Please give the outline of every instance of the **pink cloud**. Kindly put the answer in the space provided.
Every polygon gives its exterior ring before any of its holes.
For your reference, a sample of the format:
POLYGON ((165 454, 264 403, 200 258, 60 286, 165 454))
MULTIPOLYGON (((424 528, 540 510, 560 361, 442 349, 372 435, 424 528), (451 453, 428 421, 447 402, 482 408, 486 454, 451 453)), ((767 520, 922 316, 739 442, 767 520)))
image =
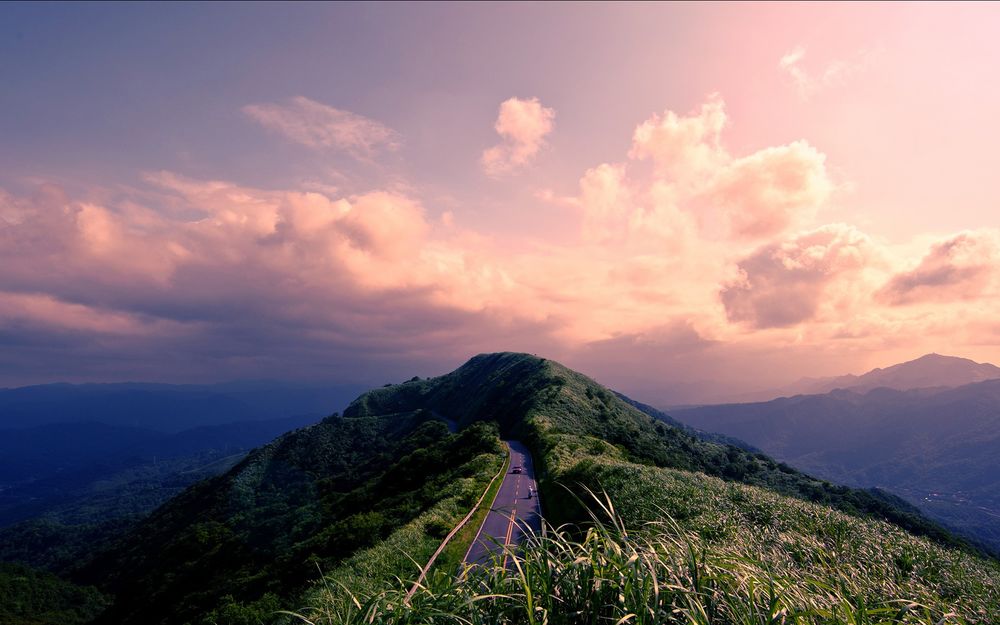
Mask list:
POLYGON ((723 147, 722 134, 728 122, 724 103, 720 96, 712 95, 696 112, 683 116, 669 110, 662 115, 654 115, 636 128, 629 157, 635 160, 652 160, 654 167, 654 179, 673 196, 676 205, 697 216, 701 223, 711 228, 727 227, 729 236, 756 240, 774 236, 807 222, 828 199, 834 187, 826 169, 824 155, 804 141, 796 141, 786 145, 765 148, 742 157, 734 157, 723 147))
POLYGON ((481 158, 481 164, 485 172, 491 176, 499 176, 528 164, 537 154, 544 144, 544 138, 552 131, 555 110, 543 106, 537 98, 524 99, 513 97, 501 103, 494 127, 503 142, 484 151, 481 158))
MULTIPOLYGON (((419 200, 383 189, 334 199, 315 192, 255 189, 221 181, 200 181, 162 171, 145 177, 152 187, 142 193, 170 210, 141 209, 133 198, 105 205, 76 201, 56 187, 46 187, 34 198, 1 197, 17 209, 17 219, 0 222, 0 341, 17 343, 22 372, 34 361, 49 376, 63 370, 50 361, 53 347, 96 375, 115 365, 134 374, 144 366, 166 368, 174 355, 181 359, 170 376, 183 379, 198 372, 215 376, 333 374, 356 380, 361 370, 387 353, 393 367, 457 359, 476 349, 539 349, 550 342, 545 316, 522 315, 510 304, 510 278, 493 264, 490 243, 475 233, 428 219, 419 200)), ((10 359, 0 356, 0 369, 10 372, 10 359)))
POLYGON ((832 283, 857 275, 867 264, 872 254, 872 244, 870 239, 852 227, 841 224, 834 224, 801 234, 783 242, 766 245, 738 263, 740 276, 723 287, 719 294, 727 315, 731 321, 745 323, 754 328, 788 327, 815 319, 821 304, 832 283))
POLYGON ((787 145, 763 149, 748 156, 734 160, 721 170, 708 196, 714 202, 725 207, 733 233, 737 236, 750 238, 769 237, 783 232, 798 221, 810 218, 817 208, 829 198, 833 187, 825 168, 825 156, 804 141, 797 141, 787 145))
POLYGON ((183 330, 183 325, 172 321, 151 319, 136 315, 63 301, 47 294, 27 293, 12 293, 0 291, 0 323, 16 325, 24 329, 84 332, 91 335, 159 335, 167 333, 173 334, 183 330))
MULTIPOLYGON (((427 341, 500 324, 514 335, 522 327, 537 340, 568 344, 603 340, 626 333, 640 333, 674 319, 684 319, 709 337, 725 329, 716 291, 729 273, 728 257, 744 248, 738 232, 735 241, 704 230, 697 217, 712 192, 724 199, 741 187, 755 212, 784 224, 792 221, 769 214, 799 210, 810 174, 795 169, 795 152, 812 153, 798 143, 734 160, 720 146, 722 105, 719 99, 701 108, 699 124, 669 113, 673 126, 703 128, 691 134, 694 148, 669 151, 674 161, 686 152, 701 164, 676 169, 694 172, 687 181, 635 174, 633 162, 598 165, 583 174, 578 197, 559 201, 578 212, 580 231, 555 245, 500 238, 463 227, 451 212, 435 218, 415 194, 381 189, 341 196, 334 190, 261 189, 219 180, 196 180, 166 171, 145 174, 148 190, 116 201, 78 201, 56 188, 43 189, 36 198, 1 197, 4 219, 0 224, 0 258, 7 270, 0 278, 0 292, 43 292, 61 302, 199 326, 201 332, 224 332, 219 324, 239 322, 262 328, 297 328, 317 342, 404 340, 385 326, 384 302, 392 300, 400 315, 427 320, 427 341), (700 141, 724 156, 717 171, 705 167, 700 141)), ((536 101, 522 101, 501 111, 498 129, 505 138, 539 146, 551 126, 551 115, 536 101), (524 116, 543 119, 541 125, 524 122, 524 116)))
POLYGON ((635 128, 629 157, 638 160, 651 159, 661 177, 675 181, 692 183, 705 176, 709 176, 728 162, 730 158, 721 144, 721 134, 727 123, 724 102, 718 94, 712 94, 696 114, 681 116, 667 109, 662 116, 656 114, 635 128))
POLYGON ((344 110, 329 106, 302 96, 297 96, 282 104, 251 104, 243 107, 243 112, 254 121, 294 142, 316 150, 333 149, 344 150, 356 158, 369 159, 380 149, 395 150, 399 145, 399 138, 397 133, 378 121, 344 110))
MULTIPOLYGON (((897 254, 848 225, 809 225, 833 188, 823 153, 801 140, 733 156, 724 144, 725 108, 717 96, 686 116, 667 111, 637 125, 629 155, 584 170, 572 197, 540 192, 538 210, 554 210, 565 220, 558 233, 477 230, 468 226, 468 215, 414 185, 372 189, 352 194, 318 185, 270 189, 162 172, 145 173, 142 189, 82 193, 78 199, 58 187, 41 186, 31 198, 0 193, 0 337, 27 342, 43 373, 55 344, 98 372, 108 358, 120 358, 126 371, 160 353, 180 370, 235 376, 324 371, 355 377, 359 357, 381 375, 375 364, 456 363, 473 351, 518 349, 574 359, 599 372, 637 353, 654 362, 629 372, 646 376, 643 388, 655 388, 667 374, 677 377, 676 391, 696 400, 697 377, 713 378, 724 360, 740 355, 741 364, 795 344, 803 362, 834 339, 856 345, 895 342, 912 330, 938 337, 963 314, 972 324, 993 315, 982 267, 997 261, 995 245, 958 238, 938 245, 909 272, 888 276, 886 267, 902 265, 897 254), (898 303, 960 300, 976 305, 936 307, 933 325, 924 311, 898 303)), ((534 99, 530 115, 514 107, 498 119, 504 163, 533 158, 551 129, 552 116, 534 99)), ((0 353, 0 372, 15 367, 0 353)))
POLYGON ((914 269, 894 275, 880 290, 877 295, 881 300, 893 306, 898 306, 926 302, 947 302, 979 299, 995 287, 1000 279, 1000 232, 993 230, 980 230, 961 233, 934 245, 914 269))
MULTIPOLYGON (((697 382, 719 376, 719 367, 738 355, 749 363, 779 346, 797 345, 802 361, 833 339, 861 344, 896 344, 916 327, 929 337, 952 331, 964 313, 969 324, 991 318, 988 302, 952 311, 939 307, 933 323, 872 302, 873 282, 864 272, 878 271, 879 246, 849 225, 825 226, 750 248, 743 238, 707 238, 679 206, 689 198, 663 179, 635 180, 626 165, 601 165, 583 174, 579 195, 568 205, 595 228, 560 242, 532 244, 463 228, 459 219, 438 218, 416 197, 384 190, 337 197, 309 191, 259 189, 222 181, 201 181, 166 172, 149 174, 143 196, 161 206, 143 206, 133 197, 111 202, 78 201, 56 187, 42 187, 34 197, 0 196, 18 217, 0 222, 0 337, 16 343, 21 362, 35 362, 40 376, 62 370, 51 363, 54 346, 95 372, 165 370, 202 375, 335 375, 348 379, 390 364, 411 373, 430 362, 452 367, 473 351, 521 349, 565 359, 618 382, 607 364, 642 355, 651 365, 630 371, 634 387, 653 391, 668 374, 670 395, 694 400, 715 388, 697 382)), ((979 252, 955 242, 949 249, 950 262, 971 262, 979 252)), ((0 355, 0 370, 13 371, 11 360, 0 355)))
POLYGON ((583 229, 585 237, 592 240, 610 240, 621 236, 628 224, 629 213, 633 206, 632 190, 625 179, 626 171, 624 165, 614 165, 605 163, 586 171, 580 182, 580 194, 575 206, 583 208, 583 229))

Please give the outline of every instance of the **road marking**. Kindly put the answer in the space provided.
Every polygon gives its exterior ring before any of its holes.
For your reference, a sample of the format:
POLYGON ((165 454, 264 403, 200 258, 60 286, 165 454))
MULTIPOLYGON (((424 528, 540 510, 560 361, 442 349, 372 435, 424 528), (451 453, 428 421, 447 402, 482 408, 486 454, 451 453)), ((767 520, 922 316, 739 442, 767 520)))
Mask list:
POLYGON ((513 505, 504 541, 504 556, 502 562, 502 567, 506 569, 506 564, 508 558, 514 524, 517 513, 517 500, 519 492, 520 478, 519 474, 515 479, 515 488, 513 500, 513 505))
MULTIPOLYGON (((510 471, 508 477, 513 476, 514 482, 513 501, 508 515, 508 525, 501 546, 504 552, 501 565, 506 568, 512 546, 514 526, 518 518, 517 506, 520 498, 520 487, 521 473, 514 473, 510 471)), ((476 545, 480 544, 486 548, 488 553, 492 551, 481 537, 490 518, 493 514, 503 515, 505 506, 500 502, 500 494, 507 485, 506 478, 498 489, 487 513, 465 555, 465 563, 470 564, 469 559, 476 545)), ((527 454, 513 450, 508 441, 504 441, 508 449, 508 467, 512 468, 520 466, 526 469, 532 466, 531 459, 527 454)), ((535 493, 530 492, 532 487, 536 484, 535 480, 529 478, 526 483, 529 489, 529 497, 535 500, 529 503, 526 513, 529 517, 533 512, 537 511, 537 515, 541 517, 541 509, 540 500, 535 493)), ((494 540, 494 544, 500 542, 494 540)))
POLYGON ((506 568, 507 561, 509 553, 509 549, 511 542, 512 533, 516 516, 516 504, 510 516, 510 520, 506 534, 504 545, 505 545, 504 551, 504 555, 502 563, 502 568, 506 568))

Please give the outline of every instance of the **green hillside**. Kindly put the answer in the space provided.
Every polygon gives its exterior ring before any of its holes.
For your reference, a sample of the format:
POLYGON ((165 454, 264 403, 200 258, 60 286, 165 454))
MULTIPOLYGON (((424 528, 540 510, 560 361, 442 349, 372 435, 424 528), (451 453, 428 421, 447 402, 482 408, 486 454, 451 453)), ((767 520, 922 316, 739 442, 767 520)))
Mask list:
POLYGON ((445 423, 423 410, 376 417, 329 418, 318 424, 288 434, 252 453, 228 474, 202 482, 158 510, 120 543, 85 566, 76 577, 98 584, 116 600, 97 622, 110 624, 255 623, 295 597, 321 570, 328 571, 386 539, 400 542, 393 561, 372 568, 372 578, 408 573, 412 558, 426 558, 453 524, 463 516, 503 461, 495 428, 483 422, 452 435, 445 423))
POLYGON ((77 586, 60 579, 54 575, 32 569, 23 565, 0 563, 0 622, 4 625, 82 625, 89 622, 105 608, 108 599, 94 588, 77 586))
POLYGON ((566 526, 529 539, 516 569, 506 569, 498 563, 474 569, 460 579, 442 571, 412 598, 407 598, 405 586, 391 586, 350 597, 332 585, 318 589, 302 619, 317 625, 382 625, 406 623, 595 625, 602 623, 713 625, 797 624, 802 625, 929 625, 994 624, 1000 609, 1000 568, 997 563, 917 537, 883 521, 861 518, 762 489, 690 472, 611 461, 589 461, 572 476, 616 494, 609 501, 587 497, 595 518, 585 533, 566 526))
MULTIPOLYGON (((821 395, 801 395, 757 403, 706 406, 678 411, 671 415, 693 426, 740 437, 769 454, 816 476, 855 486, 877 485, 904 497, 928 515, 1000 552, 1000 470, 996 459, 1000 456, 1000 380, 990 380, 953 388, 840 390, 821 395)), ((972 369, 968 373, 985 375, 996 367, 948 358, 972 369)))
POLYGON ((663 422, 643 412, 594 381, 555 362, 523 354, 501 353, 477 356, 452 373, 441 377, 369 391, 349 406, 344 416, 359 417, 422 409, 434 410, 464 425, 483 420, 498 422, 506 435, 520 438, 530 445, 542 469, 540 486, 547 501, 560 503, 548 506, 549 521, 563 522, 580 520, 579 514, 571 513, 563 487, 554 487, 568 471, 586 459, 608 459, 692 471, 765 488, 787 495, 827 505, 852 514, 873 515, 890 521, 916 534, 928 536, 944 544, 969 546, 909 508, 902 508, 874 493, 834 485, 809 477, 762 454, 698 438, 694 433, 663 422))
MULTIPOLYGON (((414 619, 391 616, 406 604, 397 593, 477 498, 503 461, 499 436, 519 438, 531 447, 538 467, 543 507, 551 524, 588 522, 588 491, 605 491, 620 509, 623 527, 640 529, 646 521, 670 522, 646 527, 638 543, 610 534, 601 549, 635 549, 649 541, 691 548, 691 574, 717 576, 719 598, 698 587, 686 599, 719 603, 740 593, 748 574, 780 574, 783 585, 805 584, 789 601, 818 608, 851 598, 881 606, 892 600, 918 600, 940 617, 953 607, 973 619, 997 607, 998 568, 963 542, 891 498, 815 480, 758 453, 711 441, 652 417, 586 377, 553 362, 522 354, 479 355, 449 375, 376 389, 361 396, 340 415, 286 435, 253 453, 228 473, 201 483, 162 507, 134 531, 76 572, 76 579, 95 584, 116 600, 96 623, 235 624, 289 621, 275 613, 279 608, 305 610, 313 621, 354 622, 351 594, 372 600, 379 622, 522 622, 491 611, 462 593, 479 593, 485 584, 498 584, 497 593, 517 595, 511 572, 494 571, 492 580, 454 581, 453 571, 438 569, 433 592, 419 594, 428 605, 465 596, 463 607, 435 607, 434 619, 414 608, 414 619), (329 583, 315 584, 321 570, 329 583)), ((530 556, 557 577, 579 566, 582 533, 573 531, 556 537, 566 544, 540 541, 530 556)), ((553 623, 602 622, 619 607, 600 607, 595 621, 564 613, 571 599, 565 595, 548 609, 553 623)), ((680 552, 663 553, 663 574, 669 577, 673 559, 686 557, 680 552)), ((674 622, 734 623, 751 621, 711 620, 674 622)), ((635 572, 635 583, 654 583, 635 572)))
MULTIPOLYGON (((708 441, 652 418, 591 380, 556 363, 519 354, 480 355, 448 376, 374 391, 354 402, 346 414, 365 416, 425 406, 466 424, 485 418, 498 422, 506 433, 529 442, 541 470, 542 501, 551 524, 587 522, 589 492, 605 492, 618 505, 622 527, 643 528, 641 542, 631 542, 620 532, 599 545, 574 543, 575 531, 529 545, 525 571, 480 571, 474 579, 455 582, 447 573, 402 612, 401 588, 364 594, 367 622, 419 622, 429 613, 440 622, 584 623, 589 622, 770 623, 796 612, 808 623, 935 622, 954 611, 974 622, 985 622, 1000 609, 1000 567, 894 498, 817 481, 763 455, 708 441), (654 600, 651 590, 631 605, 636 587, 649 589, 660 574, 665 591, 654 600), (643 544, 649 549, 635 558, 601 563, 643 544), (501 598, 483 602, 484 586, 501 598), (641 608, 654 611, 644 620, 636 616, 641 608), (910 601, 925 607, 901 611, 910 601), (567 580, 574 580, 559 593, 554 590, 567 580), (665 593, 672 576, 675 589, 665 593)), ((362 617, 342 593, 328 586, 314 592, 310 617, 315 622, 362 622, 362 617)))

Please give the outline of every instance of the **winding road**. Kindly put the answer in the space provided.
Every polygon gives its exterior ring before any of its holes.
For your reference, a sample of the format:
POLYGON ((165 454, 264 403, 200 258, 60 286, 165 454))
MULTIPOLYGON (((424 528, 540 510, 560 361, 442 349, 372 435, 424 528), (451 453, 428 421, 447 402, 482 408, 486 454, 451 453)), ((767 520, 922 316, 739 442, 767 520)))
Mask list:
MULTIPOLYGON (((501 545, 519 545, 525 537, 525 528, 530 528, 537 532, 541 530, 541 510, 537 492, 533 462, 527 447, 519 441, 506 441, 510 455, 510 465, 489 512, 467 552, 464 561, 466 565, 488 562, 492 555, 501 551, 501 545), (521 473, 514 473, 515 467, 521 467, 521 473)), ((507 565, 507 555, 503 559, 503 565, 507 565)))

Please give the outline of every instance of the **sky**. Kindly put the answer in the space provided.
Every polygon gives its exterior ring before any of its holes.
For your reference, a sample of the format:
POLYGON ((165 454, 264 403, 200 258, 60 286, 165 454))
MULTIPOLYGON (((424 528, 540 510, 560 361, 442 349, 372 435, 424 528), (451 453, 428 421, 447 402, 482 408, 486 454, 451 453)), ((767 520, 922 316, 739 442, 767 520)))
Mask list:
POLYGON ((672 4, 161 4, 3 3, 0 11, 0 386, 65 381, 208 381, 265 378, 378 384, 448 371, 480 351, 524 351, 559 360, 625 392, 660 405, 715 400, 812 376, 857 373, 935 352, 1000 363, 1000 188, 995 182, 1000 129, 1000 6, 986 3, 672 4))

